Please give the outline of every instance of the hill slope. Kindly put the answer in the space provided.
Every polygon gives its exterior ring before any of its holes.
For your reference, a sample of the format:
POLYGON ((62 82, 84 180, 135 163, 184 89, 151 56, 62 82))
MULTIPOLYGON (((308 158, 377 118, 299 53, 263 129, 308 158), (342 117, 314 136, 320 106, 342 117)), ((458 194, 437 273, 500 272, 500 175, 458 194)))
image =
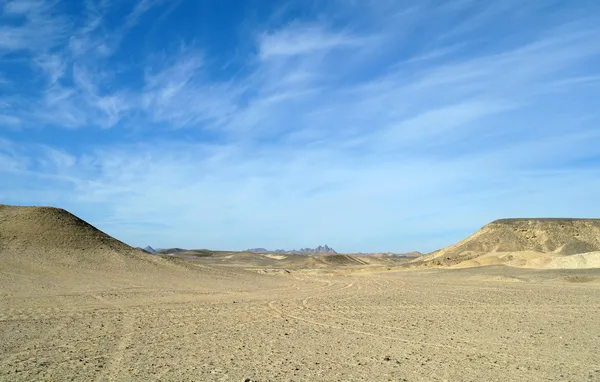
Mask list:
MULTIPOLYGON (((517 257, 523 258, 523 253, 528 253, 527 257, 534 259, 537 254, 545 254, 549 257, 562 257, 580 254, 591 253, 600 251, 600 219, 562 219, 539 218, 535 219, 501 219, 488 224, 472 235, 458 243, 427 255, 416 261, 441 265, 455 265, 459 263, 476 259, 484 255, 497 254, 498 262, 509 262, 517 257), (508 257, 502 254, 513 254, 508 257)), ((539 264, 545 264, 540 259, 539 264)))
POLYGON ((43 299, 47 296, 76 295, 95 296, 100 292, 126 290, 134 294, 144 290, 180 290, 207 293, 219 293, 223 290, 232 291, 245 288, 260 289, 271 282, 269 277, 238 269, 216 268, 161 254, 149 254, 117 240, 63 209, 48 207, 29 207, 0 205, 0 302, 17 298, 43 299))
POLYGON ((122 250, 132 248, 102 232, 81 219, 62 209, 50 207, 28 207, 0 205, 0 248, 7 246, 16 246, 24 248, 30 248, 42 245, 47 248, 84 249, 99 246, 122 250))
POLYGON ((27 207, 0 205, 0 275, 4 290, 19 287, 50 287, 71 282, 82 284, 111 279, 118 279, 128 283, 132 275, 138 276, 155 272, 159 269, 156 265, 167 261, 146 254, 119 241, 101 231, 65 210, 51 207, 27 207), (30 281, 26 286, 24 280, 30 281))

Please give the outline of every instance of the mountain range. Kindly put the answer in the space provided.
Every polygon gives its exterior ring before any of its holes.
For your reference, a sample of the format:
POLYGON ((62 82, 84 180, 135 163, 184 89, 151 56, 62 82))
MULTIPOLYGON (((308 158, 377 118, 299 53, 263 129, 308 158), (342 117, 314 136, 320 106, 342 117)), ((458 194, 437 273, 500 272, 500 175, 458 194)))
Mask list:
POLYGON ((272 250, 268 250, 264 248, 256 248, 248 249, 247 252, 258 253, 288 254, 300 254, 304 255, 317 254, 338 254, 335 250, 327 245, 319 246, 315 248, 303 248, 299 250, 286 250, 280 249, 272 250))

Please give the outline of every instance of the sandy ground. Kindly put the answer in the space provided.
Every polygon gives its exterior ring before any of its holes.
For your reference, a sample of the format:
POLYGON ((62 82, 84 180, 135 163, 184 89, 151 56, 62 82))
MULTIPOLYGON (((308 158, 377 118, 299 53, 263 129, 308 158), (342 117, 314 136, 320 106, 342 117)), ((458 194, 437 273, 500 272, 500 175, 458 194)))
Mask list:
POLYGON ((600 271, 537 271, 499 267, 453 270, 394 270, 377 273, 356 269, 264 273, 242 269, 201 266, 189 271, 196 276, 154 286, 150 281, 126 284, 108 282, 76 287, 0 293, 0 380, 70 380, 103 381, 109 380, 238 381, 600 381, 600 271))
POLYGON ((530 251, 523 251, 519 252, 494 252, 481 255, 473 259, 460 262, 451 268, 465 268, 495 265, 504 265, 514 267, 542 269, 589 269, 600 268, 600 252, 593 252, 570 255, 567 256, 554 253, 542 253, 530 251))

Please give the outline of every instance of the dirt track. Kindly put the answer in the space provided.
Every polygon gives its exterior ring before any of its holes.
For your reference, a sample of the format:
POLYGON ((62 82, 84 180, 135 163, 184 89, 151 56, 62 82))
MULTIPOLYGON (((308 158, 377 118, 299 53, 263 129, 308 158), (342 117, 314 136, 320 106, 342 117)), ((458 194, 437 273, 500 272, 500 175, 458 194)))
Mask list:
POLYGON ((0 380, 175 380, 272 381, 277 380, 316 381, 380 380, 403 381, 462 380, 469 381, 585 381, 600 380, 600 286, 597 273, 576 274, 522 271, 503 268, 450 271, 403 271, 374 274, 347 272, 294 272, 290 274, 272 275, 240 270, 205 268, 205 282, 153 288, 146 285, 128 287, 105 285, 103 290, 84 290, 44 295, 1 295, 0 304, 0 380))

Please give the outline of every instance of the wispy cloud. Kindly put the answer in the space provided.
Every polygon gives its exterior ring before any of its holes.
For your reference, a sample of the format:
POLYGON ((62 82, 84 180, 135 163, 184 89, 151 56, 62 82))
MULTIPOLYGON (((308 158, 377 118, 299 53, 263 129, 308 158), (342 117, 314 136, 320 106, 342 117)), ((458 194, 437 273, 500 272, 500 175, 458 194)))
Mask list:
POLYGON ((17 117, 9 115, 0 114, 0 127, 4 127, 13 128, 20 127, 22 120, 17 117))
MULTIPOLYGON (((124 223, 139 227, 127 240, 140 243, 152 240, 171 245, 243 248, 252 244, 257 238, 269 245, 300 245, 307 241, 327 241, 343 250, 386 250, 386 242, 397 236, 404 238, 402 246, 415 246, 432 250, 438 242, 421 243, 410 236, 429 230, 470 229, 473 219, 485 221, 492 218, 517 214, 541 215, 566 213, 562 203, 550 208, 547 200, 553 196, 567 201, 579 197, 590 202, 593 195, 585 191, 600 186, 591 178, 592 169, 541 171, 535 170, 545 162, 564 163, 588 157, 590 151, 573 149, 587 147, 592 151, 595 135, 572 138, 559 136, 542 144, 538 152, 532 153, 530 144, 486 150, 452 158, 431 156, 426 152, 411 155, 410 160, 399 160, 398 155, 358 161, 349 166, 350 157, 341 149, 306 148, 299 152, 286 147, 264 149, 198 144, 169 143, 160 145, 128 145, 100 149, 77 158, 65 153, 45 149, 40 159, 25 156, 28 170, 43 169, 44 175, 53 174, 53 188, 66 191, 71 205, 83 211, 94 205, 102 212, 97 218, 102 228, 116 233, 124 223), (201 244, 186 230, 182 226, 202 227, 201 244), (142 224, 161 221, 161 232, 142 224), (294 224, 276 224, 283 218, 294 224), (265 225, 269 227, 268 236, 263 233, 265 225), (436 210, 435 219, 427 216, 436 210)), ((589 215, 589 206, 578 204, 570 206, 571 213, 589 215)))
POLYGON ((47 2, 39 0, 16 0, 9 1, 4 4, 2 15, 2 23, 0 26, 0 51, 30 51, 34 52, 47 51, 60 45, 67 36, 67 32, 69 28, 69 22, 68 18, 56 14, 53 9, 51 2, 47 2))
MULTIPOLYGON (((600 30, 583 11, 504 0, 492 5, 477 0, 439 4, 384 2, 331 3, 309 17, 299 15, 281 23, 255 25, 250 33, 221 51, 195 35, 168 34, 179 28, 173 23, 164 32, 168 37, 143 47, 126 44, 130 32, 138 38, 145 29, 158 27, 144 21, 165 2, 145 0, 123 4, 86 2, 81 17, 64 24, 69 32, 47 42, 52 49, 43 49, 38 35, 22 35, 37 48, 0 47, 26 56, 22 70, 32 69, 29 87, 0 97, 0 126, 23 131, 0 145, 0 179, 11 179, 0 186, 0 197, 9 202, 58 202, 92 218, 99 226, 135 244, 244 248, 249 246, 290 247, 327 243, 341 250, 428 250, 448 243, 489 220, 506 216, 599 214, 593 207, 599 185, 593 174, 598 171, 597 125, 600 117, 592 102, 598 97, 600 30), (24 138, 30 129, 46 127, 86 143, 64 143, 58 139, 32 143, 24 138), (65 128, 86 128, 90 133, 61 131, 65 128)), ((11 30, 60 19, 60 6, 33 9, 24 1, 2 15, 11 30)))
POLYGON ((165 0, 139 0, 135 5, 133 9, 125 19, 124 29, 128 29, 134 27, 139 22, 141 17, 147 12, 153 8, 166 2, 165 0))
POLYGON ((337 49, 355 46, 365 42, 358 38, 350 36, 342 32, 330 32, 323 30, 321 26, 307 25, 297 25, 271 33, 266 33, 261 36, 259 50, 261 59, 266 60, 281 57, 295 56, 305 54, 328 52, 337 49))
POLYGON ((145 73, 145 85, 141 94, 141 108, 153 122, 168 122, 172 128, 176 128, 203 125, 221 125, 236 108, 236 98, 241 90, 227 83, 213 83, 208 80, 208 75, 204 70, 202 57, 199 53, 191 52, 183 52, 174 59, 161 60, 158 64, 158 68, 147 69, 145 73))
POLYGON ((66 64, 64 60, 60 55, 56 54, 42 54, 34 59, 34 63, 41 69, 48 78, 48 80, 51 85, 55 83, 65 74, 66 70, 66 64))

